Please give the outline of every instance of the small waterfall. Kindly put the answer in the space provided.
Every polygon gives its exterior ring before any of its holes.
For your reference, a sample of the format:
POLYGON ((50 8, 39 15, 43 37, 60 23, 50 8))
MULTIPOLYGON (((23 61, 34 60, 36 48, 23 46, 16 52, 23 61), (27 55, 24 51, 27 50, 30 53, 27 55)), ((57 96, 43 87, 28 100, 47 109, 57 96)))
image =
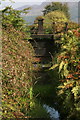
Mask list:
POLYGON ((47 109, 46 110, 48 114, 49 113, 51 120, 59 120, 60 115, 59 115, 58 111, 51 107, 45 104, 44 103, 43 108, 47 109))

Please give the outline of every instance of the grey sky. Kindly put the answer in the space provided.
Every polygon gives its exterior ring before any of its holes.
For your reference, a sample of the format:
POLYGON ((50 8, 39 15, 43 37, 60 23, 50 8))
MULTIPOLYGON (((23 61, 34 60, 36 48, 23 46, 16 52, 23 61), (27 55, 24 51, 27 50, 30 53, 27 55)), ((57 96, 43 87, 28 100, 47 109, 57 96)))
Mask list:
POLYGON ((78 2, 80 0, 12 0, 16 3, 12 3, 8 0, 3 1, 1 0, 1 2, 0 9, 5 7, 8 6, 13 6, 11 7, 16 8, 26 5, 40 4, 43 2, 50 2, 54 1, 59 2, 78 2))

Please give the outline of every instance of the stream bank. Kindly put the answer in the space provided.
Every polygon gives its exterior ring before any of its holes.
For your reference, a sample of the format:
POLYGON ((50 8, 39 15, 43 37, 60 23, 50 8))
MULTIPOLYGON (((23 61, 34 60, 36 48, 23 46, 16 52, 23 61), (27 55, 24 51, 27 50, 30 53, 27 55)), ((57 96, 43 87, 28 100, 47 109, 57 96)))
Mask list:
POLYGON ((34 98, 37 102, 38 103, 36 107, 33 109, 32 116, 37 117, 42 119, 43 117, 50 120, 60 120, 59 117, 60 116, 57 109, 57 105, 56 98, 57 100, 56 95, 56 91, 55 93, 56 89, 56 83, 57 85, 56 81, 57 83, 56 78, 57 80, 56 76, 56 72, 55 74, 54 78, 55 76, 55 79, 56 80, 52 80, 52 76, 50 77, 48 69, 46 69, 42 71, 42 74, 40 71, 40 73, 35 81, 36 84, 34 85, 33 90, 34 98))

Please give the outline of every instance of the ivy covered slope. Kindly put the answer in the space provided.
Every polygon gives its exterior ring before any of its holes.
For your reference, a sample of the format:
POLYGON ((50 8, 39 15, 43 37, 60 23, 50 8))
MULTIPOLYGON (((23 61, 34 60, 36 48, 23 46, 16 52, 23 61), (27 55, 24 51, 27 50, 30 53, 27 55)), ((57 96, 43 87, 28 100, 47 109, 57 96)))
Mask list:
MULTIPOLYGON (((3 93, 2 100, 3 113, 2 117, 5 118, 25 118, 28 110, 29 110, 30 104, 30 88, 32 87, 32 83, 33 73, 32 74, 33 68, 32 64, 33 58, 34 57, 32 57, 34 53, 33 49, 31 45, 28 41, 29 40, 23 40, 26 36, 27 38, 27 33, 20 29, 21 28, 16 27, 13 26, 11 22, 11 24, 7 24, 6 22, 6 26, 7 27, 3 26, 3 33, 2 37, 3 49, 2 51, 3 55, 3 61, 2 80, 2 89, 3 93)), ((8 19, 8 14, 6 14, 7 16, 8 19)), ((22 28, 23 26, 20 27, 22 28)), ((15 12, 16 14, 16 11, 15 12)))

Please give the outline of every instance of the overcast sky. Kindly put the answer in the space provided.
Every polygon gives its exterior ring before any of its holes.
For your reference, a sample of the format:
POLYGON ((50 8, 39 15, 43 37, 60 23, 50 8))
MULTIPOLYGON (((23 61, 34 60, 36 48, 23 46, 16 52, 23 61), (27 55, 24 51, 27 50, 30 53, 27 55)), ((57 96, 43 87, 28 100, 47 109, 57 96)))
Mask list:
POLYGON ((8 0, 6 0, 4 1, 0 0, 1 2, 0 9, 5 7, 6 6, 13 6, 11 7, 16 8, 26 5, 40 4, 43 2, 51 2, 49 1, 53 2, 51 1, 62 2, 78 2, 80 0, 11 0, 15 2, 16 3, 12 3, 8 0))

